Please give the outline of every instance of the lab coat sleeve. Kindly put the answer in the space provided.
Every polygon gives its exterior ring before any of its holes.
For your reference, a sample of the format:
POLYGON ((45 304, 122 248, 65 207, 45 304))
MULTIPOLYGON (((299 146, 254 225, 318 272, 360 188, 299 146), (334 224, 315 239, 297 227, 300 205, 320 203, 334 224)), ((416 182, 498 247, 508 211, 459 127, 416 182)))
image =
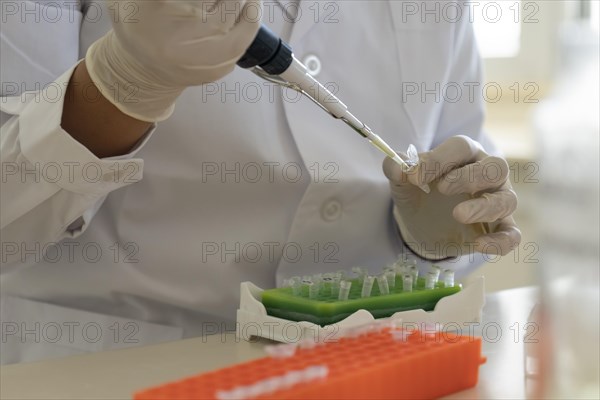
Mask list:
POLYGON ((56 88, 66 88, 74 66, 40 92, 0 98, 0 107, 4 117, 11 115, 2 125, 0 146, 1 150, 2 179, 0 225, 2 240, 2 272, 39 261, 48 246, 65 238, 75 238, 86 229, 108 193, 114 190, 139 181, 142 177, 143 160, 134 158, 136 152, 150 136, 150 131, 128 155, 100 160, 85 147, 75 140, 60 126, 65 92, 56 88))

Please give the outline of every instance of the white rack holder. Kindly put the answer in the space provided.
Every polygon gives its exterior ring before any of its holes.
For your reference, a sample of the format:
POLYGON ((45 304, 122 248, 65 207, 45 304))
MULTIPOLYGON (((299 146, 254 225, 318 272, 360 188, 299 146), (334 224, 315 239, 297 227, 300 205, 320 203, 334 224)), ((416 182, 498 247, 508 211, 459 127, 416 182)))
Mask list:
POLYGON ((268 315, 266 310, 261 301, 261 294, 264 290, 249 282, 241 282, 240 306, 237 311, 236 338, 251 341, 257 337, 261 337, 279 342, 290 343, 311 341, 320 342, 336 340, 358 328, 376 322, 388 322, 401 323, 404 329, 412 329, 460 332, 468 330, 472 324, 481 322, 482 313, 485 301, 484 277, 479 277, 457 293, 441 298, 431 312, 418 309, 398 312, 387 318, 375 319, 369 311, 362 309, 355 312, 339 322, 324 326, 305 321, 296 322, 268 315))

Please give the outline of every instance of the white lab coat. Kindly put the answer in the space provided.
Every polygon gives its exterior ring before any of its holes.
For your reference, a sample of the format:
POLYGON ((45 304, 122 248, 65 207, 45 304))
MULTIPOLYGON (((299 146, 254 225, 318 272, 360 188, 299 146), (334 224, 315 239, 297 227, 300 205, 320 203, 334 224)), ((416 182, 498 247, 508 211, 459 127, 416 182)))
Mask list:
MULTIPOLYGON (((395 259, 404 250, 392 218, 389 185, 381 170, 382 155, 344 124, 328 116, 305 98, 297 99, 293 92, 281 93, 241 68, 215 84, 187 89, 177 103, 174 115, 147 135, 130 154, 101 161, 60 128, 64 90, 76 61, 84 56, 88 46, 111 27, 104 4, 84 2, 75 14, 64 12, 62 19, 49 21, 8 17, 2 24, 2 94, 15 96, 13 82, 22 90, 36 90, 35 83, 48 86, 42 95, 2 99, 2 283, 3 363, 14 362, 177 339, 232 327, 238 302, 239 282, 249 280, 264 288, 272 287, 288 276, 330 271, 361 265, 377 269, 395 259)), ((405 149, 413 142, 421 152, 456 134, 466 134, 490 146, 481 133, 483 110, 480 90, 453 103, 419 96, 403 96, 403 81, 433 88, 436 82, 480 82, 480 64, 471 27, 465 19, 460 23, 422 23, 414 17, 403 22, 402 1, 340 1, 334 19, 326 21, 323 7, 317 22, 308 6, 295 24, 290 24, 275 7, 274 19, 264 21, 291 44, 299 60, 308 60, 319 81, 332 83, 338 96, 394 148, 405 149)), ((453 264, 462 275, 481 260, 472 257, 453 264)), ((41 4, 40 8, 56 7, 60 2, 41 4)))

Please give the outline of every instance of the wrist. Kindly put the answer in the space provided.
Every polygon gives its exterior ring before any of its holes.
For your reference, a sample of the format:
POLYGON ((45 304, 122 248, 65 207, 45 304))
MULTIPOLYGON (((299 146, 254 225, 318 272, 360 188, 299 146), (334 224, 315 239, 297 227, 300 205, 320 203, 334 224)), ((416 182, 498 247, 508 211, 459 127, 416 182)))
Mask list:
POLYGON ((138 120, 148 122, 158 122, 166 119, 172 114, 176 100, 185 88, 161 83, 160 77, 138 62, 135 57, 123 48, 112 30, 93 44, 88 50, 85 59, 88 71, 92 81, 107 100, 123 113, 138 120))
POLYGON ((119 110, 100 93, 91 79, 87 70, 85 60, 76 66, 69 80, 63 104, 63 110, 61 120, 61 127, 74 139, 100 158, 122 155, 128 153, 150 129, 151 123, 138 120, 124 114, 119 110))

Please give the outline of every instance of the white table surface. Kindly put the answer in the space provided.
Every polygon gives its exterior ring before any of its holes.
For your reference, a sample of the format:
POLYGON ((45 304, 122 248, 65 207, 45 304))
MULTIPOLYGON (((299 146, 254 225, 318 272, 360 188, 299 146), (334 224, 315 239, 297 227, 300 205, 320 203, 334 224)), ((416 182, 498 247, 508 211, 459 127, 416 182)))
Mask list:
MULTIPOLYGON (((233 334, 208 336, 149 346, 89 354, 40 362, 9 365, 0 367, 0 399, 129 399, 135 391, 162 383, 260 357, 265 355, 262 349, 266 341, 250 343, 236 340, 233 334)), ((451 395, 448 399, 492 399, 525 398, 535 381, 524 377, 524 336, 527 332, 524 325, 537 299, 537 290, 533 288, 519 288, 488 294, 482 323, 475 330, 476 335, 484 333, 483 352, 488 361, 480 367, 479 384, 474 388, 451 395)))

